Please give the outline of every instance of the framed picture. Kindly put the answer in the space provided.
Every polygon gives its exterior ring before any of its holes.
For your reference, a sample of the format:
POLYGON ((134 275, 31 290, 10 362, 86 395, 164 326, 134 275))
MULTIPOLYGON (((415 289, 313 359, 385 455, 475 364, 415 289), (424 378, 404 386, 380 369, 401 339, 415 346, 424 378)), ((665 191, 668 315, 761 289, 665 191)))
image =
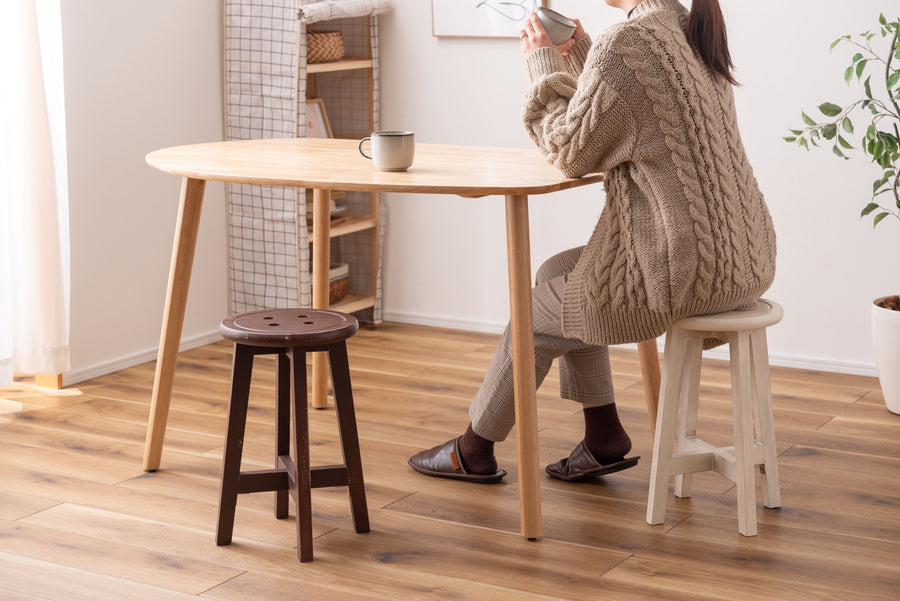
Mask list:
POLYGON ((541 6, 545 5, 545 0, 432 0, 433 36, 464 37, 489 37, 518 38, 527 16, 541 6))
POLYGON ((332 138, 333 134, 328 119, 323 100, 321 99, 311 99, 307 101, 306 110, 307 125, 306 128, 306 136, 310 138, 332 138))

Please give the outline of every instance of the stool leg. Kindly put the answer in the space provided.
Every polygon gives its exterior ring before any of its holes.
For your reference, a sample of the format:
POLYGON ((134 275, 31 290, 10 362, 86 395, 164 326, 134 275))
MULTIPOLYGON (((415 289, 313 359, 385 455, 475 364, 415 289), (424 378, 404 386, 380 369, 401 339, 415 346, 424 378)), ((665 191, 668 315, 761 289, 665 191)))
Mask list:
MULTIPOLYGON (((291 376, 290 361, 287 355, 283 353, 277 353, 276 384, 276 469, 280 465, 279 460, 280 456, 290 455, 290 429, 291 407, 291 376)), ((274 509, 275 517, 279 519, 287 518, 289 514, 289 491, 285 490, 275 491, 275 500, 274 509)))
POLYGON ((746 331, 739 331, 730 336, 731 368, 734 441, 734 452, 736 464, 735 477, 737 497, 739 532, 746 536, 756 536, 755 467, 753 452, 753 400, 751 396, 752 391, 750 334, 746 331))
POLYGON ((227 421, 225 446, 223 457, 222 477, 217 522, 217 545, 227 545, 231 543, 239 486, 243 438, 244 438, 253 360, 253 353, 237 342, 234 347, 231 387, 227 421))
POLYGON ((347 473, 349 494, 351 502, 351 509, 356 532, 361 534, 370 531, 365 490, 353 399, 349 368, 345 341, 340 342, 330 345, 328 351, 336 409, 343 455, 347 473))
MULTIPOLYGON (((689 338, 685 344, 685 351, 683 383, 681 389, 681 400, 678 424, 678 433, 677 444, 679 450, 685 450, 687 446, 687 439, 696 437, 702 355, 702 348, 703 340, 698 338, 689 338)), ((677 474, 675 480, 675 495, 680 498, 687 498, 691 496, 692 478, 693 473, 677 474)))
POLYGON ((308 413, 306 361, 306 353, 300 348, 293 348, 289 351, 292 379, 292 395, 294 415, 294 444, 296 460, 295 464, 296 470, 295 476, 296 488, 298 552, 300 562, 313 561, 312 546, 311 472, 309 450, 308 413))
POLYGON ((682 363, 686 349, 686 337, 673 329, 666 336, 661 382, 660 401, 655 432, 646 520, 649 524, 663 524, 675 436, 676 417, 682 377, 682 363))
POLYGON ((770 382, 766 335, 764 328, 751 332, 751 343, 753 370, 753 398, 755 402, 756 414, 757 439, 763 446, 764 462, 760 470, 764 506, 770 508, 781 507, 779 478, 777 462, 777 451, 775 442, 774 419, 770 382))

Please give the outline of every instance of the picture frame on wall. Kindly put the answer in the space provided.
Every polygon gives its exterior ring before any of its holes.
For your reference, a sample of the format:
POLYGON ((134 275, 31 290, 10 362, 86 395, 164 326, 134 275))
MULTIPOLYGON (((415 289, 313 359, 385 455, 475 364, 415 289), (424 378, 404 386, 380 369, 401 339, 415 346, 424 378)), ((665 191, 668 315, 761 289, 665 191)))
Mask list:
POLYGON ((306 132, 306 137, 311 138, 332 138, 333 134, 328 119, 323 99, 311 99, 307 101, 306 110, 306 117, 307 121, 306 132))
POLYGON ((545 0, 432 0, 433 36, 438 37, 484 37, 517 38, 529 14, 539 7, 547 5, 545 0))

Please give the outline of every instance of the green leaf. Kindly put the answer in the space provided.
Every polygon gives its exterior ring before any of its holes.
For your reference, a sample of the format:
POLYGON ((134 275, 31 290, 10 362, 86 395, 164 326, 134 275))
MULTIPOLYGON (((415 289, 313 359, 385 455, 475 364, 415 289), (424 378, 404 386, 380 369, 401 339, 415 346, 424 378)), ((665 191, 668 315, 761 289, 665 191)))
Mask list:
POLYGON ((796 141, 798 139, 794 136, 786 136, 782 138, 787 142, 792 143, 796 141))
POLYGON ((822 127, 821 131, 824 138, 830 140, 834 138, 837 134, 837 128, 836 124, 829 124, 822 127))
POLYGON ((846 149, 853 149, 856 148, 845 139, 841 136, 839 134, 838 139, 838 141, 840 145, 846 149))
POLYGON ((833 145, 833 153, 840 158, 849 159, 840 149, 837 145, 833 145))
POLYGON ((803 134, 803 130, 798 130, 790 129, 791 133, 798 136, 803 134))
POLYGON ((854 72, 854 66, 852 65, 845 70, 844 77, 845 82, 849 85, 852 79, 854 72))
POLYGON ((890 213, 884 212, 876 216, 873 220, 873 228, 879 224, 883 219, 889 215, 889 214, 890 213))
POLYGON ((893 88, 900 80, 900 71, 895 71, 887 78, 887 88, 893 88))
POLYGON ((874 140, 878 138, 878 133, 874 126, 870 125, 869 125, 867 129, 866 138, 868 140, 874 140))
POLYGON ((870 84, 871 76, 866 79, 864 84, 866 96, 870 99, 874 98, 873 97, 870 84))
POLYGON ((829 117, 834 117, 840 114, 843 110, 841 106, 829 102, 825 102, 818 107, 821 112, 825 115, 829 117))
POLYGON ((808 125, 813 126, 817 125, 815 121, 810 118, 805 112, 801 112, 802 120, 808 125))
POLYGON ((852 61, 854 64, 863 59, 864 58, 862 54, 861 53, 857 53, 853 56, 852 61))
POLYGON ((877 203, 868 203, 862 211, 860 217, 865 217, 880 207, 877 203))
POLYGON ((883 13, 879 15, 879 23, 884 26, 888 25, 887 24, 887 21, 883 13))
POLYGON ((844 131, 850 134, 854 134, 854 127, 850 119, 849 118, 845 118, 842 122, 842 127, 844 131))
POLYGON ((857 62, 856 71, 857 79, 859 80, 865 69, 868 61, 867 60, 863 60, 858 63, 857 62))

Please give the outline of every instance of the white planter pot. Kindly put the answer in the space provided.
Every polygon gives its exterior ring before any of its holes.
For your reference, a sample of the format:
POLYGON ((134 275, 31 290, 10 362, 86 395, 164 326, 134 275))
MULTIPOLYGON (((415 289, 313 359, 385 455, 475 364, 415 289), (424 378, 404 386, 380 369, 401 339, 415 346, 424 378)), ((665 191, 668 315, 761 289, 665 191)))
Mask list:
POLYGON ((886 297, 882 297, 874 300, 872 307, 872 325, 877 367, 881 386, 887 409, 896 414, 900 414, 900 312, 880 307, 876 304, 886 297))

